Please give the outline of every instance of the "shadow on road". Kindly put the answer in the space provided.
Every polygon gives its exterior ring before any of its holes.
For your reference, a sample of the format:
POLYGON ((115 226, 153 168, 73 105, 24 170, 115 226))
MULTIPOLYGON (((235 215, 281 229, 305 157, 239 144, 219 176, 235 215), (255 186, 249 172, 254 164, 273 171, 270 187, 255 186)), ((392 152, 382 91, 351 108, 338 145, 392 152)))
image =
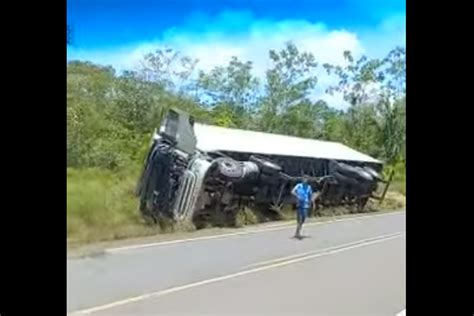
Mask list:
POLYGON ((302 235, 304 236, 298 237, 294 236, 290 237, 290 239, 299 240, 307 239, 308 238, 313 238, 310 236, 306 236, 302 235))

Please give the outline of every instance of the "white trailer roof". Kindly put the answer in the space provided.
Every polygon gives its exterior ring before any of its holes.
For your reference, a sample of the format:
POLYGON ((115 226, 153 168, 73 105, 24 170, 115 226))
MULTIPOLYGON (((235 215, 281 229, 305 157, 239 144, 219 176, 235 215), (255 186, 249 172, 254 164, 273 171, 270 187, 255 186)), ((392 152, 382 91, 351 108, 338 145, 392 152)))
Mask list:
POLYGON ((197 139, 197 147, 204 152, 223 151, 261 154, 264 155, 276 155, 313 158, 355 161, 374 163, 380 163, 382 162, 339 143, 282 135, 220 127, 196 123, 194 129, 197 139))

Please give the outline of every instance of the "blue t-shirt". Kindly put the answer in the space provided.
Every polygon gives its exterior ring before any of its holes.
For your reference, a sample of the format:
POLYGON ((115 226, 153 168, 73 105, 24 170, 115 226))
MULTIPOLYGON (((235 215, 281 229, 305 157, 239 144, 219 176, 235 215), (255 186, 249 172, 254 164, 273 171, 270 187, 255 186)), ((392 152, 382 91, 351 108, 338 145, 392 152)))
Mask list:
POLYGON ((298 183, 295 187, 295 191, 297 196, 298 202, 298 206, 301 208, 309 208, 311 205, 312 190, 311 185, 302 183, 298 183))

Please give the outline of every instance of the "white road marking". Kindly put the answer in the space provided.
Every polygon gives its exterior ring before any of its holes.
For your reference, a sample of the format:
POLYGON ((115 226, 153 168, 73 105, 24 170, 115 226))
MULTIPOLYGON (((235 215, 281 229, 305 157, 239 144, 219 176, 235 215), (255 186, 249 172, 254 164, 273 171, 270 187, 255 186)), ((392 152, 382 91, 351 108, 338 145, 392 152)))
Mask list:
POLYGON ((381 238, 388 238, 394 236, 399 236, 401 232, 397 232, 397 233, 386 235, 371 238, 357 241, 341 245, 331 247, 320 250, 315 250, 283 257, 278 258, 259 262, 245 266, 245 268, 265 265, 274 263, 284 261, 295 258, 304 257, 313 254, 321 253, 348 247, 354 245, 358 245, 364 242, 369 242, 374 240, 378 240, 381 238))
MULTIPOLYGON (((217 239, 221 239, 238 236, 253 234, 286 229, 290 228, 294 228, 294 224, 275 224, 270 227, 259 229, 250 230, 233 233, 223 234, 214 235, 183 239, 173 240, 153 243, 141 244, 106 249, 105 252, 110 254, 115 253, 131 250, 153 247, 182 243, 199 241, 217 239)), ((337 219, 326 221, 309 223, 305 224, 305 227, 332 223, 337 222, 341 222, 352 221, 361 219, 370 218, 399 214, 406 211, 400 211, 398 212, 393 212, 382 214, 362 216, 359 216, 348 218, 337 219)))
POLYGON ((406 309, 403 310, 396 315, 397 316, 406 316, 406 309))
POLYGON ((279 262, 291 259, 306 256, 312 254, 313 254, 318 251, 309 251, 307 252, 301 253, 279 258, 263 261, 248 265, 243 268, 246 268, 260 266, 273 263, 279 262))
POLYGON ((392 234, 379 236, 333 247, 324 249, 316 253, 276 263, 269 264, 264 266, 250 269, 227 275, 209 279, 171 288, 129 298, 103 305, 77 311, 67 314, 70 315, 84 315, 93 313, 117 307, 147 299, 160 297, 169 294, 204 285, 230 279, 245 275, 267 270, 292 264, 316 258, 333 254, 386 241, 404 236, 404 231, 403 231, 392 234))

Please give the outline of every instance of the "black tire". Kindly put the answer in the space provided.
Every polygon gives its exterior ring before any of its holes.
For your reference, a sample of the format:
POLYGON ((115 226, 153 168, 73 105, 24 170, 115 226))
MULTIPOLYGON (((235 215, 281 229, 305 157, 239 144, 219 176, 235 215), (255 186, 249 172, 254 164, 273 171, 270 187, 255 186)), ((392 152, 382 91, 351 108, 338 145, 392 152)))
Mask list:
POLYGON ((243 178, 244 178, 246 182, 251 182, 255 181, 258 177, 260 172, 260 170, 257 164, 253 162, 249 161, 244 161, 246 162, 242 162, 243 174, 243 178))
POLYGON ((371 182, 367 181, 357 181, 357 183, 355 187, 354 188, 355 195, 360 196, 364 196, 368 194, 369 188, 371 184, 371 182))
POLYGON ((382 181, 382 178, 378 172, 377 172, 373 169, 369 167, 366 166, 362 168, 364 169, 364 170, 370 174, 371 174, 371 176, 375 179, 380 181, 381 179, 382 181))
POLYGON ((364 169, 360 167, 356 167, 357 172, 358 170, 359 177, 363 178, 363 180, 371 182, 374 180, 373 176, 368 172, 364 170, 364 169))
POLYGON ((359 181, 373 181, 373 179, 372 175, 363 169, 364 168, 356 167, 343 163, 339 163, 336 171, 345 176, 352 179, 359 181))
POLYGON ((342 197, 352 198, 355 194, 356 196, 359 186, 359 185, 358 181, 351 177, 346 176, 346 175, 339 172, 334 172, 334 176, 340 185, 339 186, 340 190, 339 193, 340 195, 341 193, 342 197))
POLYGON ((323 201, 327 201, 331 203, 332 203, 335 201, 339 191, 340 187, 338 184, 328 184, 328 185, 325 192, 320 196, 320 200, 323 201))
POLYGON ((282 169, 279 165, 267 159, 265 159, 252 155, 251 155, 249 159, 251 161, 257 164, 259 167, 262 173, 270 174, 274 174, 278 173, 283 170, 282 169))
POLYGON ((237 161, 234 160, 229 158, 218 158, 217 160, 216 158, 217 168, 218 174, 228 179, 233 180, 237 180, 242 178, 244 174, 243 166, 237 161))
POLYGON ((358 171, 355 167, 342 163, 340 163, 339 162, 337 171, 342 174, 349 178, 360 178, 360 176, 358 171))
POLYGON ((340 173, 342 172, 335 171, 333 174, 334 177, 341 187, 342 186, 347 186, 353 184, 353 180, 344 174, 340 173))

